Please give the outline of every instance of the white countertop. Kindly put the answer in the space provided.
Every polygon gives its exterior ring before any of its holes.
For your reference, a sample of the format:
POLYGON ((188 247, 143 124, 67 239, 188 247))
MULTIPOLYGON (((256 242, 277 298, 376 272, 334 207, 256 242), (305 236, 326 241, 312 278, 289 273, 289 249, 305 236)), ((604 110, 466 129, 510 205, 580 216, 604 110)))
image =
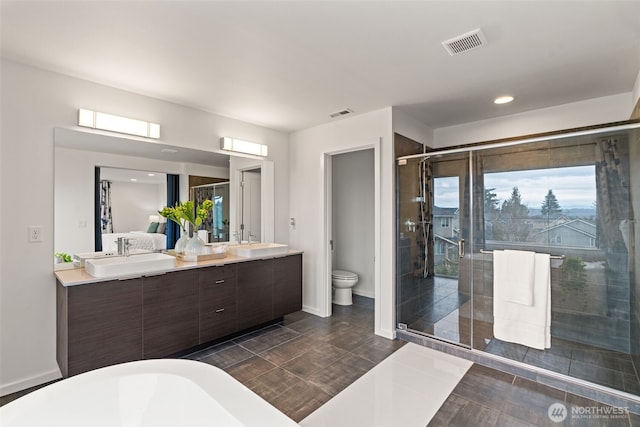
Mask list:
POLYGON ((93 283, 103 282, 113 280, 124 280, 147 276, 152 276, 170 272, 180 271, 213 266, 218 266, 255 260, 280 258, 292 255, 302 254, 304 251, 296 250, 290 250, 285 254, 272 256, 242 257, 237 256, 227 253, 226 258, 205 261, 193 262, 187 262, 176 259, 176 267, 169 270, 162 270, 149 273, 144 273, 132 275, 101 277, 94 277, 87 273, 84 268, 79 268, 68 270, 55 271, 54 274, 58 281, 65 287, 93 283))

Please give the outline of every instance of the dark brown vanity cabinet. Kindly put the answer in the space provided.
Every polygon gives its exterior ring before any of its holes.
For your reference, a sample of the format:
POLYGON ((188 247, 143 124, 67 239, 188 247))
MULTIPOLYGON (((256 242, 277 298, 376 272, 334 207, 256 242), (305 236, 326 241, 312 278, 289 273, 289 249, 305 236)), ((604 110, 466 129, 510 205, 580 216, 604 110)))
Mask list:
POLYGON ((204 343, 233 333, 237 331, 236 276, 236 264, 204 268, 199 270, 199 318, 200 322, 199 343, 204 343))
POLYGON ((243 330, 269 321, 274 319, 273 300, 274 276, 273 271, 274 259, 258 260, 245 262, 238 268, 237 277, 237 324, 238 330, 243 330))
POLYGON ((274 317, 277 318, 298 311, 302 309, 302 255, 298 254, 274 259, 274 317))
POLYGON ((169 273, 156 276, 145 277, 143 282, 144 342, 144 358, 153 358, 164 357, 197 345, 199 341, 199 327, 198 304, 199 295, 198 282, 199 270, 189 270, 169 273))
POLYGON ((114 280, 87 285, 67 286, 57 283, 57 332, 58 336, 57 359, 63 376, 67 377, 98 368, 120 363, 137 360, 143 358, 143 333, 142 328, 143 278, 125 280, 114 280))
POLYGON ((272 259, 244 261, 231 264, 208 266, 125 280, 111 280, 67 286, 57 283, 57 359, 64 377, 123 362, 152 358, 166 357, 226 336, 273 321, 287 314, 300 310, 302 303, 302 254, 296 254, 272 259))

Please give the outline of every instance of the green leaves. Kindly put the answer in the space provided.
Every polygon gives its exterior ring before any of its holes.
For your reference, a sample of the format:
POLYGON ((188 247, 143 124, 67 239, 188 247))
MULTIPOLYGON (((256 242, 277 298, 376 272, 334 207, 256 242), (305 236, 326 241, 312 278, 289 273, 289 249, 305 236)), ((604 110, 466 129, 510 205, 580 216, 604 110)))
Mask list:
POLYGON ((213 202, 208 199, 194 209, 194 204, 191 200, 181 203, 177 203, 175 207, 165 207, 160 211, 157 212, 162 216, 177 223, 186 231, 186 223, 190 223, 193 227, 195 231, 208 216, 213 206, 213 202))
POLYGON ((56 252, 55 254, 54 252, 54 257, 58 258, 62 260, 62 262, 72 262, 73 260, 71 256, 69 254, 61 252, 56 252))

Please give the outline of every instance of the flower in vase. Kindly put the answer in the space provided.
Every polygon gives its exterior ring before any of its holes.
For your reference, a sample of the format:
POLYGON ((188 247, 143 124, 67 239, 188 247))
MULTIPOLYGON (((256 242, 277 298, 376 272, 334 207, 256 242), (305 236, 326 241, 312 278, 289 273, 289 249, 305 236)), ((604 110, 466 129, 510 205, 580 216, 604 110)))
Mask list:
POLYGON ((191 224, 193 230, 197 230, 202 223, 208 216, 212 209, 214 203, 208 199, 194 209, 194 201, 178 202, 175 207, 165 207, 158 213, 162 216, 179 224, 184 231, 186 231, 186 223, 191 224))
POLYGON ((174 222, 179 225, 182 231, 186 231, 184 222, 181 217, 179 217, 176 210, 178 205, 177 203, 176 207, 167 207, 161 208, 163 209, 157 212, 163 217, 174 222))

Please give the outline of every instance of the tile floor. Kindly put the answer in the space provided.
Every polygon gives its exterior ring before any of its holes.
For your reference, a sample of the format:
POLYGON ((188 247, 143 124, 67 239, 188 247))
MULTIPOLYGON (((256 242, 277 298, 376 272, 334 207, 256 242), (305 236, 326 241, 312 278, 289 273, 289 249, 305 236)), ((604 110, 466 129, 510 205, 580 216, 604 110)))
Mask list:
POLYGON ((440 426, 460 427, 473 426, 507 426, 511 427, 524 426, 532 427, 541 426, 640 426, 640 416, 627 412, 622 408, 616 408, 516 376, 479 365, 474 364, 458 384, 428 424, 433 427, 440 426), (561 409, 553 415, 552 406, 561 409))
MULTIPOLYGON (((611 415, 611 408, 593 401, 512 375, 474 364, 464 375, 468 361, 412 344, 384 339, 373 334, 373 307, 371 299, 358 298, 352 307, 334 306, 334 316, 322 318, 299 312, 285 317, 283 322, 226 342, 187 356, 222 368, 304 427, 327 426, 335 427, 364 425, 371 426, 526 426, 549 425, 586 426, 640 426, 640 417, 633 414, 611 415), (561 423, 553 423, 548 414, 550 405, 562 403, 569 416, 561 423), (572 414, 572 408, 582 409, 582 413, 572 414)), ((0 398, 1 406, 28 391, 0 398)))
POLYGON ((406 343, 398 340, 392 341, 376 336, 373 332, 373 301, 366 298, 355 298, 355 305, 347 307, 334 306, 332 317, 323 318, 300 312, 285 317, 283 322, 220 344, 186 357, 212 364, 226 371, 295 421, 299 422, 339 393, 406 343))

